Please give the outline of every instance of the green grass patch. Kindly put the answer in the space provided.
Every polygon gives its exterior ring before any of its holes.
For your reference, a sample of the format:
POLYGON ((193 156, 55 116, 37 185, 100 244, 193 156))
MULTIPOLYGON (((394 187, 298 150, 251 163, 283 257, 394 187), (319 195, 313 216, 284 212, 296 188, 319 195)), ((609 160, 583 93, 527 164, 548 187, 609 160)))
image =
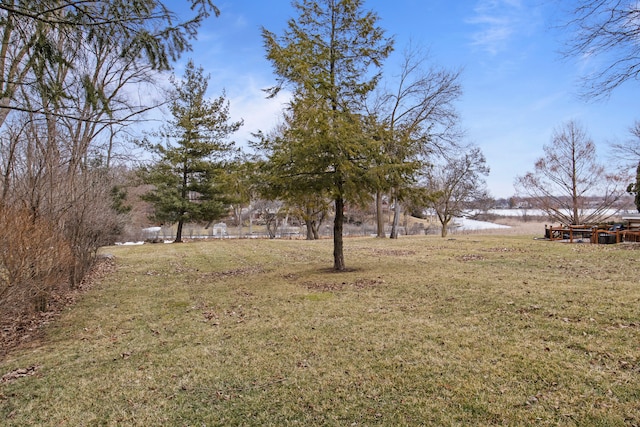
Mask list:
POLYGON ((426 236, 389 240, 362 238, 345 240, 348 273, 330 273, 332 241, 221 240, 183 244, 104 248, 116 257, 117 269, 50 326, 42 343, 12 352, 0 365, 0 425, 338 425, 508 425, 625 426, 640 425, 640 286, 637 279, 640 251, 631 246, 551 243, 520 236, 473 236, 448 239, 426 236))

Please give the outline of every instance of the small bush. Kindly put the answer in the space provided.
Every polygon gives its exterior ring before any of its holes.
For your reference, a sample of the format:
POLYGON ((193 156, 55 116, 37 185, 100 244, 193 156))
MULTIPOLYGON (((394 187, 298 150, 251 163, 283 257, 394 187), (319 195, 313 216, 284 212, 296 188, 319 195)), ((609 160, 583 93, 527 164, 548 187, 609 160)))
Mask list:
POLYGON ((51 223, 41 218, 34 218, 29 210, 4 207, 0 206, 0 276, 0 317, 31 311, 46 311, 50 294, 55 287, 67 283, 72 263, 72 252, 68 243, 51 223))

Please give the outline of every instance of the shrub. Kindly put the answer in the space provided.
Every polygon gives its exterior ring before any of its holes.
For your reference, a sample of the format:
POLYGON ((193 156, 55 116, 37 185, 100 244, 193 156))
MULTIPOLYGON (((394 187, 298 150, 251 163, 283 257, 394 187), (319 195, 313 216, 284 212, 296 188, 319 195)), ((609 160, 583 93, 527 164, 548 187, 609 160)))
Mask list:
POLYGON ((72 265, 72 252, 69 244, 59 231, 49 221, 32 215, 27 209, 19 209, 0 206, 0 277, 0 317, 33 310, 45 312, 52 289, 67 283, 72 265))

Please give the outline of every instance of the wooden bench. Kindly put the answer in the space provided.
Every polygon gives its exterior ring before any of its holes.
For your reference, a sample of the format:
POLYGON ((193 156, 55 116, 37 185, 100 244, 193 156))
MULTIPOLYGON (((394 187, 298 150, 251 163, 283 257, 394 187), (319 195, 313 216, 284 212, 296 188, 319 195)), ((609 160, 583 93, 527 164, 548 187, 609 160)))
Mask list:
POLYGON ((622 241, 629 242, 640 242, 640 214, 635 215, 627 215, 622 217, 622 219, 626 224, 626 229, 621 231, 621 235, 622 241))
POLYGON ((640 242, 640 214, 637 215, 630 215, 621 217, 625 225, 621 228, 615 228, 605 229, 587 225, 563 225, 556 227, 545 225, 545 237, 552 241, 557 240, 567 240, 572 243, 578 236, 583 239, 588 238, 592 244, 604 244, 626 242, 640 242))
POLYGON ((571 225, 567 226, 552 227, 554 226, 546 227, 546 237, 553 241, 554 240, 568 240, 572 243, 578 235, 582 238, 588 237, 593 244, 594 242, 594 235, 597 239, 597 227, 593 227, 582 225, 571 225))

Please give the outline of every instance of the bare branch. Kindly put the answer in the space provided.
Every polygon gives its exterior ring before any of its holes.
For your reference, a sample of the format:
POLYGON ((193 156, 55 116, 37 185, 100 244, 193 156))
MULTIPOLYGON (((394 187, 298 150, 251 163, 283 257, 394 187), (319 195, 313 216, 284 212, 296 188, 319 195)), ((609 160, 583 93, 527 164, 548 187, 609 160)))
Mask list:
POLYGON ((575 57, 590 61, 595 59, 603 61, 603 66, 598 70, 584 76, 583 80, 585 97, 590 98, 606 97, 615 89, 624 83, 631 80, 637 80, 640 76, 640 4, 634 0, 587 0, 579 3, 573 10, 573 17, 565 26, 572 34, 567 48, 564 53, 568 57, 575 57))

